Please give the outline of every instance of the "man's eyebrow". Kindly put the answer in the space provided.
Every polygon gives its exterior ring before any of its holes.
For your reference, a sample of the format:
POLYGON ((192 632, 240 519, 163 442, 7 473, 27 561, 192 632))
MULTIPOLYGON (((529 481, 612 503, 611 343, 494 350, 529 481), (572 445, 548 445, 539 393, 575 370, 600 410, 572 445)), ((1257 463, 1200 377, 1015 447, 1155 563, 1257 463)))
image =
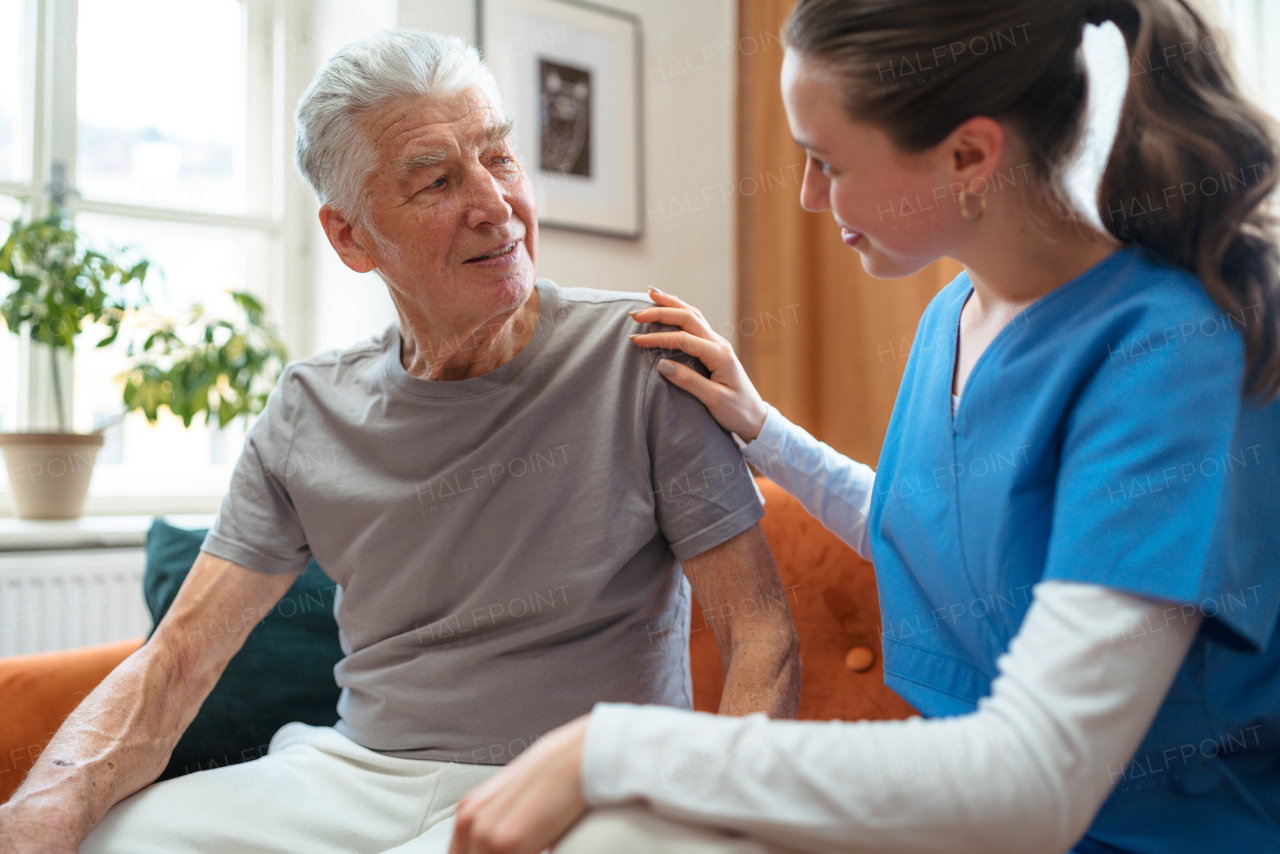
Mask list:
POLYGON ((513 120, 509 119, 500 123, 489 125, 485 128, 484 135, 484 140, 487 145, 494 145, 504 140, 512 134, 514 124, 513 120))
POLYGON ((448 153, 442 150, 437 150, 405 159, 397 164, 395 170, 397 177, 406 178, 418 170, 436 165, 447 159, 448 153))
MULTIPOLYGON (((442 150, 436 150, 408 158, 396 164, 395 173, 401 179, 408 177, 418 170, 435 166, 449 158, 449 152, 442 150)), ((484 146, 496 145, 506 139, 512 134, 514 122, 510 119, 500 123, 487 125, 484 129, 481 139, 484 146)))

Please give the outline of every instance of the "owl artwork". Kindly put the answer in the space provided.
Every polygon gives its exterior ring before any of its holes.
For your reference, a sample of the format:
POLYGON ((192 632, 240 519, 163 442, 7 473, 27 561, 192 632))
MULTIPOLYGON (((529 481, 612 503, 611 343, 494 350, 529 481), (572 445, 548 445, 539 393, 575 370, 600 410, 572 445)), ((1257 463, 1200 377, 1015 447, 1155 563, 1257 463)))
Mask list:
POLYGON ((541 171, 591 178, 590 137, 591 109, 591 71, 541 59, 540 64, 541 87, 540 116, 541 148, 539 164, 541 171))

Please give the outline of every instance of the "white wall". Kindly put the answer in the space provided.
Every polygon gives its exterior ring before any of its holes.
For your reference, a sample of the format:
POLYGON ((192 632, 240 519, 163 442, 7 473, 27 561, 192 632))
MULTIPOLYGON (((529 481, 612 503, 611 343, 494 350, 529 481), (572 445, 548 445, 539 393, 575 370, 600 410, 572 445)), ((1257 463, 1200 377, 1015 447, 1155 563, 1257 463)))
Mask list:
MULTIPOLYGON (((732 325, 736 303, 736 204, 733 190, 736 172, 737 3, 733 0, 697 0, 696 9, 686 0, 604 0, 607 5, 640 16, 643 34, 645 232, 638 241, 541 228, 539 273, 563 285, 641 291, 651 284, 689 299, 717 326, 732 325)), ((377 276, 358 276, 341 265, 316 226, 314 253, 316 289, 312 305, 311 351, 344 346, 381 330, 395 315, 377 276)), ((319 0, 314 25, 317 62, 348 42, 391 24, 429 29, 475 41, 476 0, 319 0)))
MULTIPOLYGON (((318 203, 308 188, 306 207, 311 237, 310 251, 315 286, 310 298, 302 308, 309 321, 305 332, 310 353, 347 346, 382 330, 395 319, 395 312, 381 280, 374 274, 359 275, 345 267, 329 245, 317 221, 318 203)), ((397 26, 396 0, 316 0, 312 7, 311 37, 307 39, 315 72, 324 60, 346 44, 382 29, 397 26)))

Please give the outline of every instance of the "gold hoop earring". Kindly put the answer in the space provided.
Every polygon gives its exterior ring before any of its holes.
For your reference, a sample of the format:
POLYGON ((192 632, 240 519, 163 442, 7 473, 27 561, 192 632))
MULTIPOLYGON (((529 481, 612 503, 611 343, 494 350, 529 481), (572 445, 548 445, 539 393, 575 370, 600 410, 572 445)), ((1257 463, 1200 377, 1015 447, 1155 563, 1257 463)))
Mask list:
POLYGON ((980 201, 978 213, 975 215, 970 212, 967 202, 968 195, 965 189, 960 189, 958 199, 961 212, 965 220, 971 223, 976 223, 986 214, 987 203, 985 193, 977 196, 980 201))

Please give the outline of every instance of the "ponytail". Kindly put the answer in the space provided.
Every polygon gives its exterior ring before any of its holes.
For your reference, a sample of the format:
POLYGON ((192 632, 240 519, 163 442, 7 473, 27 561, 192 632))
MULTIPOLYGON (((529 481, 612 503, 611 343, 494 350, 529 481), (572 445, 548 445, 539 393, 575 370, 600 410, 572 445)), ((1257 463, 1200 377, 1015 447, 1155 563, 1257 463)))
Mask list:
POLYGON ((1269 399, 1280 393, 1280 259, 1270 198, 1279 181, 1277 143, 1271 119, 1242 97, 1232 67, 1205 21, 1186 0, 1103 0, 1091 3, 1086 18, 1095 24, 1110 20, 1123 32, 1133 67, 1114 145, 1099 188, 1098 203, 1103 224, 1116 239, 1145 246, 1163 259, 1195 274, 1211 297, 1241 331, 1246 351, 1245 392, 1269 399))

